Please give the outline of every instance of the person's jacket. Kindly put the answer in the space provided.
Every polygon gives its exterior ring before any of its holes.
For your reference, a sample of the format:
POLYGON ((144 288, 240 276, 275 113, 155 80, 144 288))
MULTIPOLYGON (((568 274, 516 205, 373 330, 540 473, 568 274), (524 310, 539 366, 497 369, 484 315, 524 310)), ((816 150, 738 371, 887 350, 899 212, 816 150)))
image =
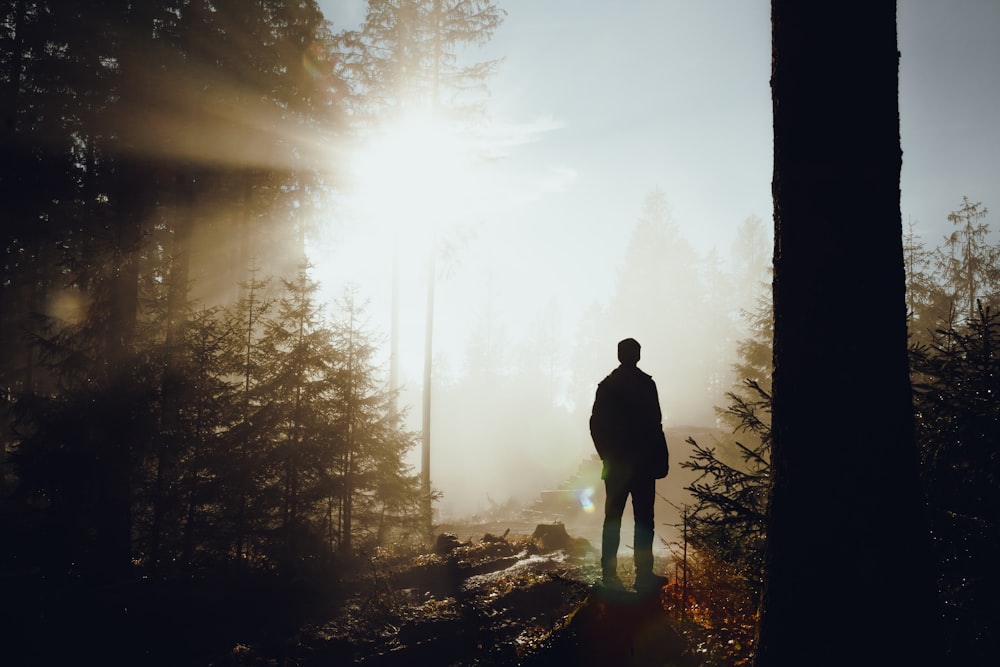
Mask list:
POLYGON ((590 421, 590 431, 599 456, 603 462, 602 478, 606 478, 609 472, 628 474, 636 473, 659 477, 666 476, 665 461, 666 448, 662 428, 662 417, 656 385, 652 377, 635 366, 621 365, 598 384, 590 421))

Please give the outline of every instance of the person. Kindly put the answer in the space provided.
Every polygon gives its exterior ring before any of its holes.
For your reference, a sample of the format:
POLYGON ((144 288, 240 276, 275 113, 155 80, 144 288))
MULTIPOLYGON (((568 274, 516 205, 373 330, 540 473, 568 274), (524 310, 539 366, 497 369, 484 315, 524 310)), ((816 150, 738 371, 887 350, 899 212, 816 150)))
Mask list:
POLYGON ((618 343, 618 358, 620 365, 598 384, 590 420, 590 430, 598 454, 603 463, 602 472, 606 493, 601 552, 602 583, 608 588, 625 589, 617 571, 622 516, 627 499, 631 495, 635 526, 634 541, 635 589, 640 592, 657 590, 667 583, 667 579, 653 574, 653 553, 655 480, 667 476, 669 463, 656 384, 652 377, 638 368, 641 346, 634 338, 626 338, 618 343))

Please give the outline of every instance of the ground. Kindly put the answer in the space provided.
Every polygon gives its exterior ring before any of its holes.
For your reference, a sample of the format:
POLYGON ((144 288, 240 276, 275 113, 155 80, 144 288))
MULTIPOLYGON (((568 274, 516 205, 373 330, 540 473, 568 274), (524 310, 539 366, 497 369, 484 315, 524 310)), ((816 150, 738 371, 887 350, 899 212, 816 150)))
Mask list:
MULTIPOLYGON (((598 554, 593 544, 600 539, 600 466, 596 459, 585 461, 576 477, 558 489, 544 492, 522 512, 507 512, 438 525, 439 541, 434 548, 377 551, 369 559, 317 564, 309 573, 290 576, 268 570, 223 563, 201 568, 186 567, 108 584, 68 575, 54 579, 36 571, 0 576, 6 603, 0 606, 0 664, 41 666, 74 664, 141 665, 145 667, 225 667, 431 664, 436 666, 563 665, 692 665, 659 597, 612 592, 595 585, 599 575, 598 554), (596 489, 596 495, 580 496, 579 489, 596 489)), ((669 535, 671 503, 683 485, 675 470, 664 486, 657 513, 669 535)), ((620 559, 623 580, 630 582, 628 557, 620 559)), ((657 556, 657 570, 666 573, 665 552, 657 556)), ((623 548, 628 546, 628 512, 623 530, 623 548)))
POLYGON ((497 666, 504 665, 692 665, 683 642, 663 608, 659 592, 641 596, 631 592, 608 591, 595 584, 598 557, 587 540, 571 537, 561 524, 541 524, 530 536, 484 534, 480 540, 463 541, 451 534, 440 535, 432 553, 402 558, 385 556, 374 559, 367 585, 325 621, 306 625, 279 646, 261 647, 239 644, 211 663, 219 667, 282 664, 304 667, 347 664, 386 666, 421 664, 497 666))
POLYGON ((597 583, 598 555, 587 539, 570 536, 563 524, 540 524, 530 534, 486 533, 475 539, 441 533, 433 549, 376 553, 368 562, 352 560, 349 567, 319 569, 311 576, 289 578, 257 570, 230 569, 139 578, 113 585, 70 579, 55 581, 26 577, 4 579, 5 602, 0 611, 0 664, 47 667, 67 664, 140 665, 147 667, 327 667, 350 664, 376 666, 426 664, 438 667, 464 666, 631 665, 694 665, 659 592, 647 595, 602 589, 597 583))

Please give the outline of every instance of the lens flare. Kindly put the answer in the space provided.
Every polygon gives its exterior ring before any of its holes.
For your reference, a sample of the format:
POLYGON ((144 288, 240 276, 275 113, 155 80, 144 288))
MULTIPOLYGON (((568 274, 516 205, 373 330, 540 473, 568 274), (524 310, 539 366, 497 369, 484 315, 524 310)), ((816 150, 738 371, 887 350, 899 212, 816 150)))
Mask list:
POLYGON ((594 492, 593 488, 588 487, 588 488, 579 489, 577 492, 577 498, 584 512, 588 513, 592 513, 595 511, 595 507, 592 498, 594 492))

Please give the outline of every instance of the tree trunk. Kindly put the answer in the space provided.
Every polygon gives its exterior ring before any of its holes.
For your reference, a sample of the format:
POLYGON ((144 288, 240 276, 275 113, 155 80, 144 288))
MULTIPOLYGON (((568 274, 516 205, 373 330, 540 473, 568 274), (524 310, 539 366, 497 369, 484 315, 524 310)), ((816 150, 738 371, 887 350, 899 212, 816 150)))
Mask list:
POLYGON ((119 163, 117 208, 115 265, 111 281, 111 312, 106 333, 106 346, 109 388, 114 388, 109 412, 116 415, 117 422, 109 432, 101 457, 100 507, 97 512, 96 538, 98 545, 97 566, 102 577, 112 580, 128 578, 131 574, 132 520, 132 488, 130 476, 132 471, 134 439, 138 437, 130 392, 130 384, 133 373, 138 295, 138 249, 141 235, 140 226, 145 210, 144 178, 150 177, 151 171, 137 163, 119 163))
POLYGON ((772 0, 772 86, 774 134, 774 345, 772 486, 768 517, 765 591, 762 599, 757 666, 933 664, 931 627, 933 590, 930 544, 919 487, 906 343, 905 297, 899 179, 901 166, 895 2, 891 0, 852 0, 835 4, 772 0))

